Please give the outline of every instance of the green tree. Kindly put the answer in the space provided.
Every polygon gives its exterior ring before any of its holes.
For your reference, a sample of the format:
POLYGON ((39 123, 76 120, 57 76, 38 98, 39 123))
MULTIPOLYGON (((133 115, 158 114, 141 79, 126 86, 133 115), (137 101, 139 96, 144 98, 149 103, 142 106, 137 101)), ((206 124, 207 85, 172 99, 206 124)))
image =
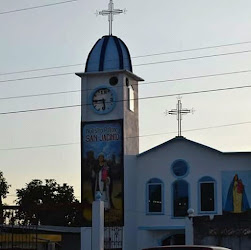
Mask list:
POLYGON ((3 199, 7 197, 8 192, 10 185, 9 186, 6 180, 3 175, 3 173, 4 172, 0 171, 0 224, 3 224, 3 219, 4 221, 3 214, 3 199))
POLYGON ((59 226, 76 225, 78 224, 77 218, 78 212, 78 208, 80 205, 78 201, 74 195, 74 191, 73 187, 65 183, 61 185, 57 183, 54 179, 46 179, 44 183, 40 180, 34 179, 23 188, 17 190, 17 198, 16 203, 20 206, 18 215, 18 219, 22 220, 26 224, 34 224, 38 223, 42 225, 55 225, 59 226))

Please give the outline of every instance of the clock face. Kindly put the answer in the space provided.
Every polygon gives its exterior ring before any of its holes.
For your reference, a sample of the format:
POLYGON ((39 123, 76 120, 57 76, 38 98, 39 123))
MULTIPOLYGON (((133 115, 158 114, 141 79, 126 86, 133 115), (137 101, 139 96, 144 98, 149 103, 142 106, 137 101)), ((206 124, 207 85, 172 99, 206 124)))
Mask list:
POLYGON ((108 113, 112 111, 115 105, 115 92, 111 89, 107 87, 101 87, 97 89, 92 93, 91 100, 92 106, 95 112, 99 114, 104 114, 108 113))

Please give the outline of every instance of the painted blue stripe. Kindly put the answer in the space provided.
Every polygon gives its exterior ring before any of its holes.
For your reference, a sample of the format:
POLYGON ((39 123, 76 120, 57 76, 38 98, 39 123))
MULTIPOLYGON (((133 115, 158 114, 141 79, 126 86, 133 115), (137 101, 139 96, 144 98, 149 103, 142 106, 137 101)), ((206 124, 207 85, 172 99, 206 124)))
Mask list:
POLYGON ((127 46, 126 45, 121 39, 120 41, 124 46, 125 50, 126 49, 128 57, 129 63, 130 71, 133 72, 132 67, 131 58, 130 53, 127 46))
POLYGON ((94 50, 95 47, 96 49, 96 45, 102 40, 100 38, 95 44, 89 53, 87 59, 85 68, 85 72, 88 72, 89 69, 88 69, 90 57, 92 53, 94 50))
POLYGON ((105 54, 107 46, 110 36, 106 36, 105 35, 104 40, 101 51, 99 65, 99 71, 103 71, 104 70, 104 66, 105 54))

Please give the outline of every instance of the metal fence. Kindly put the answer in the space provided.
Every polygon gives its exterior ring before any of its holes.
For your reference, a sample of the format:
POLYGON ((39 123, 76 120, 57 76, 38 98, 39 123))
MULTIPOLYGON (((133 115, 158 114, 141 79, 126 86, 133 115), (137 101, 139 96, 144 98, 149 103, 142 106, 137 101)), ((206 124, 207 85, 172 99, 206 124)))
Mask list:
POLYGON ((24 225, 21 221, 17 219, 18 207, 16 206, 4 206, 4 208, 1 212, 0 236, 0 249, 5 250, 20 250, 18 249, 27 250, 37 250, 38 241, 37 232, 37 225, 24 225))
POLYGON ((123 240, 123 228, 121 227, 105 227, 104 232, 104 249, 107 250, 122 250, 123 240))
POLYGON ((37 250, 37 242, 38 244, 37 232, 36 227, 16 225, 1 225, 0 228, 0 249, 6 249, 4 250, 10 249, 37 250))

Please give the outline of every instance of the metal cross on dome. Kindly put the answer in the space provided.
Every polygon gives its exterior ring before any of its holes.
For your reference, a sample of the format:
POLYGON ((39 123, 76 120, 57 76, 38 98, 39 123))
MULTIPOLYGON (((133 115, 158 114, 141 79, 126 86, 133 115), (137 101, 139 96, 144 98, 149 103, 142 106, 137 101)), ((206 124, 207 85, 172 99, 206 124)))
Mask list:
POLYGON ((113 0, 110 0, 108 6, 108 10, 104 10, 100 11, 97 12, 97 15, 108 16, 109 28, 109 35, 112 35, 112 28, 113 16, 116 15, 123 13, 127 12, 125 11, 127 10, 115 9, 114 10, 114 5, 113 0))
POLYGON ((178 124, 178 136, 181 136, 181 125, 182 115, 185 115, 189 113, 193 113, 195 111, 192 109, 182 109, 181 97, 178 97, 178 102, 176 106, 176 109, 173 109, 169 111, 166 110, 165 113, 165 115, 171 114, 169 115, 175 115, 177 116, 178 124))

